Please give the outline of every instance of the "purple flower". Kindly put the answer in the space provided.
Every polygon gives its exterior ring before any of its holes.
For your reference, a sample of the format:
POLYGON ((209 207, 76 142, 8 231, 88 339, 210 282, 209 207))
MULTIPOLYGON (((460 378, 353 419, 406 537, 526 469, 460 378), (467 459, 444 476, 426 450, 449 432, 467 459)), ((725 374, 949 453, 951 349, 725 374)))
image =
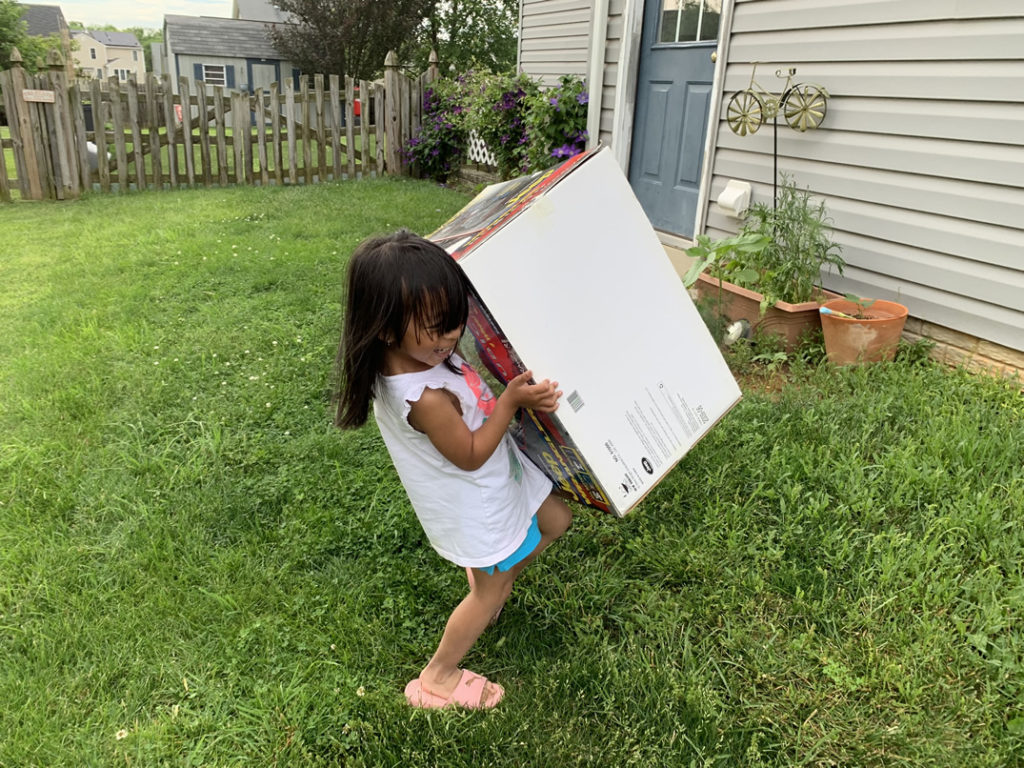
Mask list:
POLYGON ((550 154, 555 158, 568 158, 580 153, 580 149, 571 145, 566 144, 552 150, 550 154))
POLYGON ((559 99, 557 95, 556 96, 550 97, 549 100, 549 104, 553 106, 557 107, 559 103, 559 99))
POLYGON ((576 96, 576 101, 581 105, 587 104, 589 101, 589 97, 587 92, 582 92, 576 96))

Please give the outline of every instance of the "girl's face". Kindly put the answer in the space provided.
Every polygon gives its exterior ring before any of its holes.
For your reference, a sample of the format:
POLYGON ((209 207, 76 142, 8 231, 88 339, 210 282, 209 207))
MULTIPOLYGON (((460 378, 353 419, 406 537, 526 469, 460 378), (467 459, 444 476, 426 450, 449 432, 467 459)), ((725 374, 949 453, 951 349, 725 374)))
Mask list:
POLYGON ((464 330, 464 325, 445 333, 415 327, 415 323, 410 323, 402 339, 388 348, 389 368, 391 373, 404 373, 424 371, 443 363, 453 352, 464 330))

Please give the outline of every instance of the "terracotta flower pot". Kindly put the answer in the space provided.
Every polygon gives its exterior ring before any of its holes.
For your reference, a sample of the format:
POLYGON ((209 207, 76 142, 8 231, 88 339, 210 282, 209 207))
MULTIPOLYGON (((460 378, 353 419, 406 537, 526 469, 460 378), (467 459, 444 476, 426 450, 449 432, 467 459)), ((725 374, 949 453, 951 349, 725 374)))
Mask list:
MULTIPOLYGON (((759 293, 706 275, 702 273, 695 284, 698 295, 703 299, 716 302, 721 298, 723 315, 731 321, 746 320, 752 329, 781 337, 787 352, 792 352, 797 348, 801 336, 821 327, 818 301, 791 304, 781 301, 767 308, 765 314, 761 315, 760 306, 763 296, 759 293)), ((822 290, 822 300, 838 297, 838 294, 822 290)))
POLYGON ((829 360, 838 365, 844 365, 862 362, 874 362, 893 359, 909 310, 899 303, 883 300, 877 300, 862 312, 863 317, 856 317, 859 311, 858 305, 844 298, 837 298, 824 302, 821 311, 821 320, 826 352, 829 360), (851 317, 830 314, 826 311, 840 312, 851 317))

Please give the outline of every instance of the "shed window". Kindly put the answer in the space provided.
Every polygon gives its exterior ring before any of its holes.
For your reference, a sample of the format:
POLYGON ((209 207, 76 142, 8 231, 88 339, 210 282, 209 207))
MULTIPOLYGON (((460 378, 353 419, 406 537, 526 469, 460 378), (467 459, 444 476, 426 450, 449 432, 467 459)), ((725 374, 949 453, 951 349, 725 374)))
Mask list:
POLYGON ((222 86, 226 85, 225 65, 208 65, 204 64, 202 67, 203 81, 210 85, 217 86, 222 86))
POLYGON ((716 40, 718 36, 722 0, 662 0, 661 28, 658 39, 660 43, 684 43, 716 40))

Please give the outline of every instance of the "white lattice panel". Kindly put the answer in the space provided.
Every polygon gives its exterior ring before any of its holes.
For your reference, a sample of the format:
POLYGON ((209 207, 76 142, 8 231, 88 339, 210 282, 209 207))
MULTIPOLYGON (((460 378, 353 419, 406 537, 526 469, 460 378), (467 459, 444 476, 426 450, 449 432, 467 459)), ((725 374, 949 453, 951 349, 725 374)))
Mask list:
POLYGON ((471 131, 469 135, 469 143, 467 156, 469 161, 493 166, 497 166, 497 160, 487 147, 482 139, 477 135, 475 131, 471 131))

